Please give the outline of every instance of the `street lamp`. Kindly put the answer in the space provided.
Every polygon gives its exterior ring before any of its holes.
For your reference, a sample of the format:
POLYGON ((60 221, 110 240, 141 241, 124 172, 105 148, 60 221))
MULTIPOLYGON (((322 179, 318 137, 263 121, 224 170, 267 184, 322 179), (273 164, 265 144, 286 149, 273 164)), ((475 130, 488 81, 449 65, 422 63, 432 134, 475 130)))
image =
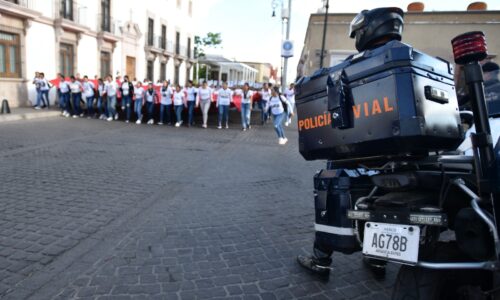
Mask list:
MULTIPOLYGON (((282 26, 282 38, 285 24, 286 21, 286 33, 285 40, 289 40, 290 32, 291 9, 292 0, 288 0, 288 6, 286 10, 284 7, 284 0, 272 0, 272 9, 273 7, 272 17, 276 17, 276 9, 281 2, 281 8, 282 8, 281 12, 282 26)), ((283 90, 286 86, 287 80, 288 58, 289 57, 285 57, 282 61, 281 76, 281 84, 283 90)))

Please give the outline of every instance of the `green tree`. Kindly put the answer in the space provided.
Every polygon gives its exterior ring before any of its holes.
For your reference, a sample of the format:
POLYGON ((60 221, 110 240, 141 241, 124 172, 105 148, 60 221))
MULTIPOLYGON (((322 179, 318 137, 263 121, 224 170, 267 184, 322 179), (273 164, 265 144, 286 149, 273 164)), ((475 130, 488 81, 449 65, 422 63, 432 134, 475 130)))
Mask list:
POLYGON ((195 57, 198 58, 205 56, 205 49, 208 48, 215 48, 219 47, 222 43, 221 33, 216 33, 208 32, 206 36, 205 37, 195 36, 194 38, 195 50, 194 48, 195 57))
MULTIPOLYGON (((205 57, 205 49, 210 48, 216 48, 221 46, 222 42, 221 33, 208 32, 205 37, 195 36, 194 39, 194 52, 195 58, 201 58, 205 57)), ((207 70, 206 66, 202 66, 198 69, 193 67, 193 74, 198 73, 198 78, 205 78, 207 70)))

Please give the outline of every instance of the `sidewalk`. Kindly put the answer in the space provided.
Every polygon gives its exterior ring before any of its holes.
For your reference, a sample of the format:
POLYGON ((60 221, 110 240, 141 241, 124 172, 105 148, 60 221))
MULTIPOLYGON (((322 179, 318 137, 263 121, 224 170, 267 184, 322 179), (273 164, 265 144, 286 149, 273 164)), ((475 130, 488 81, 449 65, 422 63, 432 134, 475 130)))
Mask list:
POLYGON ((54 109, 46 109, 36 110, 32 108, 22 107, 18 108, 11 108, 11 114, 0 114, 0 123, 4 122, 24 120, 28 120, 42 118, 52 117, 59 116, 60 112, 54 109))

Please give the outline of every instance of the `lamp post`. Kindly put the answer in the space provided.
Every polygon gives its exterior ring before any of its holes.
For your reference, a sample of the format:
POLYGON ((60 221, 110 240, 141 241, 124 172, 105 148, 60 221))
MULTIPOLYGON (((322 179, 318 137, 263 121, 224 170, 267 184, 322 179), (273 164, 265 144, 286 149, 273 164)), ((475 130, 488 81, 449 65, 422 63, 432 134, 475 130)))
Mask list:
POLYGON ((323 68, 324 57, 325 45, 326 36, 327 26, 328 14, 329 4, 329 0, 323 0, 325 7, 324 26, 323 28, 322 45, 320 57, 320 68, 323 68))
MULTIPOLYGON (((281 12, 282 26, 282 38, 285 24, 286 21, 286 27, 285 40, 289 40, 290 32, 292 0, 288 0, 288 6, 285 11, 284 4, 284 0, 273 0, 272 3, 273 10, 272 17, 277 16, 275 11, 277 7, 279 2, 281 2, 281 6, 282 10, 281 12)), ((282 59, 281 78, 281 84, 283 90, 287 83, 288 56, 282 59)))

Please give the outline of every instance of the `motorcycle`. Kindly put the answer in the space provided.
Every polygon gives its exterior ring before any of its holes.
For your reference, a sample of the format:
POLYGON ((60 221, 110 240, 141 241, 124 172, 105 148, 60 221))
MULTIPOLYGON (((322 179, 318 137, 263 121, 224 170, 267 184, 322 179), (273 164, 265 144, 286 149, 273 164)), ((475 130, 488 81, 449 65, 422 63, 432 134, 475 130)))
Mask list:
POLYGON ((328 159, 327 168, 315 174, 315 219, 316 240, 336 251, 348 254, 360 251, 374 265, 383 268, 387 262, 401 264, 393 292, 392 299, 500 299, 500 139, 493 141, 485 101, 482 72, 479 62, 486 57, 486 41, 483 32, 470 32, 458 36, 452 41, 455 63, 463 65, 472 111, 459 111, 453 76, 453 66, 444 60, 433 58, 396 40, 386 41, 384 45, 363 51, 337 66, 318 70, 313 76, 300 79, 296 85, 296 95, 299 135, 299 150, 306 160, 328 159), (467 135, 471 142, 470 154, 456 149, 464 140, 462 120, 473 120, 474 130, 467 135))

